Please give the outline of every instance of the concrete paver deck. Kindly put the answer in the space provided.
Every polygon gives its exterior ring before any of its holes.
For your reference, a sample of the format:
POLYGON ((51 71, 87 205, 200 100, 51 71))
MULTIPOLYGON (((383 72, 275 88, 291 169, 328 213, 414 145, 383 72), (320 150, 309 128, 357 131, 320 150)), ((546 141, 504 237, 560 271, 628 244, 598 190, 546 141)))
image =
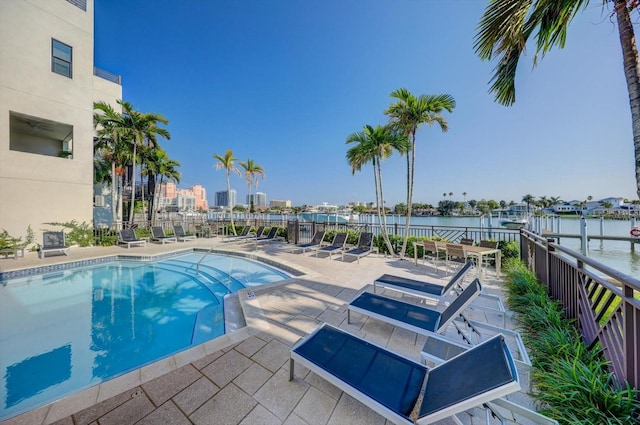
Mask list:
MULTIPOLYGON (((295 380, 289 381, 289 349, 302 337, 325 321, 418 361, 426 337, 353 313, 351 323, 347 323, 346 304, 360 291, 368 289, 375 278, 385 273, 433 281, 446 277, 429 266, 373 254, 356 261, 343 262, 338 256, 331 259, 316 257, 311 253, 290 253, 290 244, 272 243, 255 248, 254 244, 222 243, 219 237, 169 245, 149 244, 140 248, 102 247, 72 249, 69 257, 49 257, 39 260, 35 253, 27 253, 24 258, 0 260, 0 271, 110 255, 154 255, 172 250, 196 247, 232 251, 269 260, 299 270, 302 274, 284 282, 241 291, 238 295, 247 323, 246 327, 57 402, 5 421, 1 425, 68 425, 189 424, 292 425, 336 424, 363 425, 390 423, 370 409, 299 365, 295 369, 295 380)), ((490 269, 482 278, 485 293, 501 294, 500 281, 490 269)), ((465 424, 487 424, 483 411, 472 408, 468 413, 457 415, 465 424)), ((522 370, 525 380, 523 390, 509 398, 530 408, 533 404, 527 393, 527 372, 522 370)), ((467 312, 476 320, 502 320, 486 316, 482 309, 467 312)), ((385 294, 424 303, 429 302, 386 290, 385 294)), ((453 338, 458 338, 451 326, 446 333, 453 338)), ((439 423, 454 423, 448 419, 439 423)))

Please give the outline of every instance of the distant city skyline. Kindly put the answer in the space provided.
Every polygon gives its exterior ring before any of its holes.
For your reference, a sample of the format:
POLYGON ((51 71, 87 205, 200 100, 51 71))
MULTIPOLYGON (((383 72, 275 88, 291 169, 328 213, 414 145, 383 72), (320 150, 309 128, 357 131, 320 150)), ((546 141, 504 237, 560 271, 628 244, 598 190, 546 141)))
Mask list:
MULTIPOLYGON (((437 204, 443 192, 468 193, 467 198, 518 201, 526 194, 578 198, 616 196, 635 199, 634 155, 629 105, 617 30, 610 20, 611 9, 593 3, 575 18, 568 30, 566 48, 548 53, 533 70, 531 53, 520 61, 516 85, 517 102, 511 107, 497 106, 488 90, 494 63, 481 62, 473 50, 474 34, 487 1, 328 1, 314 3, 267 0, 259 2, 190 2, 129 0, 125 9, 120 2, 98 1, 95 5, 95 65, 122 76, 123 97, 139 111, 160 113, 168 118, 172 139, 161 143, 171 158, 180 161, 181 181, 187 186, 199 183, 213 191, 226 186, 224 171, 215 170, 212 155, 231 149, 240 162, 250 158, 265 169, 258 188, 276 199, 291 199, 293 205, 375 201, 373 178, 370 165, 353 175, 346 157, 346 137, 368 125, 386 124, 385 110, 392 102, 389 93, 404 86, 414 94, 451 94, 458 104, 451 114, 445 114, 450 130, 443 134, 437 126, 418 129, 414 202, 437 204), (153 40, 158 48, 142 49, 130 40, 153 40)), ((381 164, 387 204, 406 202, 406 159, 395 154, 381 164)), ((234 175, 231 184, 240 190, 245 179, 234 175)))

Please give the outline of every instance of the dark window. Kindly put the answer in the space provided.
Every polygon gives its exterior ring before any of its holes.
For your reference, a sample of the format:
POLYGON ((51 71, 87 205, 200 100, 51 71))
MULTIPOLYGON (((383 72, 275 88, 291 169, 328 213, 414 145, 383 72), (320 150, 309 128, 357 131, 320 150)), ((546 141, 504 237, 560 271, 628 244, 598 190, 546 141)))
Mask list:
POLYGON ((54 72, 67 77, 72 78, 72 47, 56 40, 52 38, 52 72, 54 72))

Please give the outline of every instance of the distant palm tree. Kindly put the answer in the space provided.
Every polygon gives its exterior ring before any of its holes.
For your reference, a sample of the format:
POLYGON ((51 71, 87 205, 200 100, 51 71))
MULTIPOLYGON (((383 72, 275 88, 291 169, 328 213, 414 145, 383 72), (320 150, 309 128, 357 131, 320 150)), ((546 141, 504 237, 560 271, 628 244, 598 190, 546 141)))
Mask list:
POLYGON ((394 150, 402 154, 406 153, 410 147, 409 141, 405 133, 394 131, 391 126, 378 126, 374 128, 366 124, 363 131, 359 132, 353 133, 347 137, 346 143, 359 143, 347 151, 347 158, 352 169, 352 174, 361 170, 364 165, 371 163, 374 170, 374 180, 377 210, 378 217, 381 224, 381 233, 385 242, 386 247, 391 255, 396 254, 389 238, 387 231, 385 210, 383 210, 384 202, 383 186, 381 168, 381 162, 392 154, 394 150))
POLYGON ((525 202, 527 207, 527 214, 529 214, 530 205, 535 201, 535 196, 531 195, 532 194, 528 194, 524 196, 523 195, 522 202, 525 202))
POLYGON ((415 169, 416 147, 416 134, 418 127, 425 123, 430 126, 437 123, 443 133, 448 131, 448 121, 440 114, 444 111, 452 112, 455 107, 455 99, 449 94, 431 95, 414 95, 403 87, 392 92, 390 96, 398 100, 384 112, 390 117, 391 124, 406 134, 409 139, 411 155, 407 155, 407 206, 403 244, 399 256, 404 257, 406 250, 409 232, 412 209, 412 204, 415 169))
POLYGON ((241 175, 240 170, 236 167, 235 162, 237 159, 233 156, 233 152, 231 150, 227 149, 224 156, 218 154, 214 154, 213 158, 217 160, 215 167, 217 170, 224 169, 226 174, 227 190, 227 205, 229 209, 231 230, 233 235, 236 235, 235 224, 234 226, 233 207, 231 201, 231 195, 230 176, 231 172, 241 175))
POLYGON ((251 196, 251 187, 255 179, 255 186, 257 192, 258 181, 258 177, 262 177, 264 180, 265 174, 263 168, 257 164, 251 159, 249 159, 245 162, 239 162, 239 164, 244 170, 246 180, 248 188, 248 193, 250 201, 250 207, 249 212, 252 213, 254 212, 254 202, 251 196))
POLYGON ((453 192, 449 192, 449 194, 450 202, 452 200, 453 192))
POLYGON ((464 192, 462 193, 463 197, 463 201, 466 205, 466 198, 467 192, 464 192))
MULTIPOLYGON (((494 69, 491 90, 494 94, 496 101, 504 105, 512 105, 515 101, 515 82, 519 60, 524 53, 530 37, 535 37, 536 54, 534 56, 534 66, 540 54, 542 57, 554 47, 564 48, 569 25, 580 9, 586 9, 590 0, 566 0, 560 1, 538 0, 490 0, 478 26, 474 45, 476 52, 482 60, 491 60, 494 55, 499 57, 497 65, 494 69)), ((616 18, 623 62, 623 70, 626 80, 630 104, 635 162, 636 194, 640 197, 640 95, 640 67, 633 23, 630 17, 631 12, 640 6, 637 0, 598 0, 603 4, 611 4, 616 18)))
POLYGON ((443 193, 443 198, 445 198, 446 200, 447 193, 445 193, 447 192, 443 193))

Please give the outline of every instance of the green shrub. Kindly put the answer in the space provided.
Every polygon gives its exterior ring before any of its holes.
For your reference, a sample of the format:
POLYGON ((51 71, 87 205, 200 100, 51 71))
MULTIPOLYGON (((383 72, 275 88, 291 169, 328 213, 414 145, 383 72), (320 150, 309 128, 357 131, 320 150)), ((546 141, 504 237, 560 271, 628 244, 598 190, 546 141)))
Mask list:
POLYGON ((505 261, 507 304, 514 312, 532 361, 533 370, 531 377, 535 391, 531 394, 542 406, 541 412, 563 424, 638 424, 640 409, 639 391, 627 385, 619 385, 610 371, 599 347, 591 348, 585 345, 578 331, 571 321, 564 318, 562 304, 547 297, 546 288, 538 282, 534 274, 519 260, 512 258, 505 261))
POLYGON ((61 227, 69 230, 65 234, 65 241, 67 246, 76 245, 82 247, 88 247, 96 244, 94 233, 93 225, 87 222, 79 223, 74 220, 62 223, 54 222, 46 223, 44 224, 61 227))
POLYGON ((0 233, 0 249, 24 249, 29 245, 34 242, 34 233, 29 224, 26 232, 26 236, 24 240, 20 237, 14 237, 9 234, 7 230, 3 229, 0 233))

